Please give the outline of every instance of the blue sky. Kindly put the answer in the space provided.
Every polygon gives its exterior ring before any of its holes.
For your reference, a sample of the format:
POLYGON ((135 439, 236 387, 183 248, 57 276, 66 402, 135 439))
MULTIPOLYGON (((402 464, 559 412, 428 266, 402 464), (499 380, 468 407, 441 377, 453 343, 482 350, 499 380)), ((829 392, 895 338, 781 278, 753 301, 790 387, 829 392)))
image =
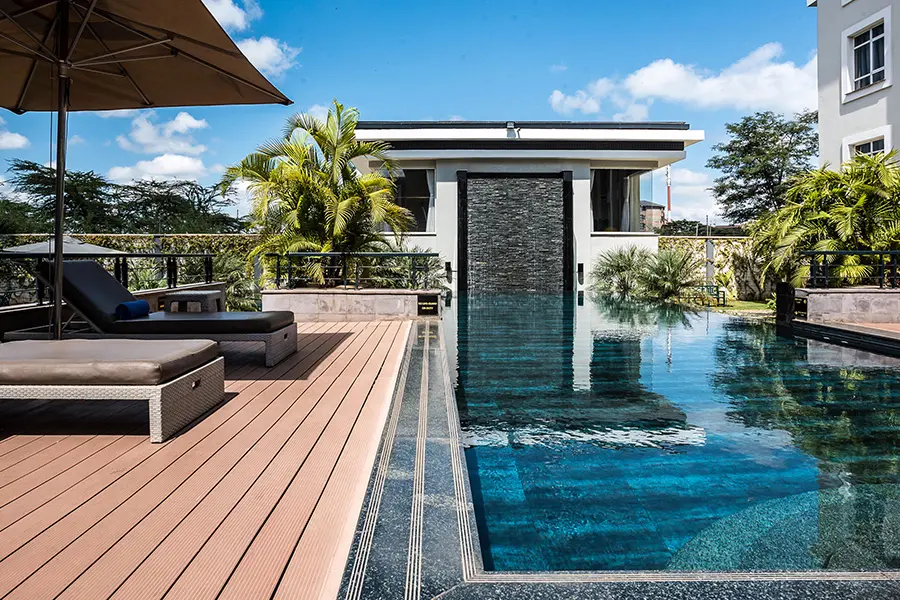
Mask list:
MULTIPOLYGON (((678 120, 707 131, 707 141, 691 148, 673 173, 675 217, 716 218, 707 189, 715 175, 704 168, 712 144, 724 139, 724 124, 756 110, 791 112, 815 105, 816 12, 802 0, 757 0, 750 2, 711 0, 649 0, 645 2, 461 0, 452 2, 396 1, 339 3, 289 0, 205 0, 208 6, 255 64, 296 104, 289 106, 165 109, 103 117, 83 112, 70 118, 70 168, 95 171, 123 181, 133 177, 186 177, 214 183, 224 165, 233 164, 266 138, 278 135, 285 119, 296 111, 319 111, 334 98, 360 109, 364 119, 629 120, 678 120)), ((0 162, 16 157, 48 163, 50 156, 50 115, 42 114, 17 115, 0 112, 0 162)), ((656 179, 657 200, 663 199, 662 177, 656 179)))

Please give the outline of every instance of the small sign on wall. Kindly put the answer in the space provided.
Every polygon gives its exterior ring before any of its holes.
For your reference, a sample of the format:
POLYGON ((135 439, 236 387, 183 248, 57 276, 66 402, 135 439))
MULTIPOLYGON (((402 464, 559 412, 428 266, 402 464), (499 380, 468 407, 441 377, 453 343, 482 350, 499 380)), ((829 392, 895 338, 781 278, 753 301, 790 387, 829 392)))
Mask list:
POLYGON ((439 294, 419 294, 417 297, 417 316, 439 316, 439 294))

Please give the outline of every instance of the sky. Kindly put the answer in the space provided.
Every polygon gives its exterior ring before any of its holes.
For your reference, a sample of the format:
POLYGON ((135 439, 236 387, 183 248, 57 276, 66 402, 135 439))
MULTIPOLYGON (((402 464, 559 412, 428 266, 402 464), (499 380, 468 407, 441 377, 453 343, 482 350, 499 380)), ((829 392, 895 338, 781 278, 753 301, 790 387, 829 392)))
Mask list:
MULTIPOLYGON (((322 115, 333 99, 358 108, 364 120, 486 120, 685 121, 706 132, 706 142, 688 148, 687 159, 673 167, 673 217, 720 222, 708 189, 717 174, 704 167, 715 144, 725 140, 725 125, 755 111, 768 110, 789 114, 816 106, 816 12, 802 0, 755 0, 751 2, 712 0, 647 0, 638 3, 613 0, 406 0, 327 2, 312 0, 203 0, 255 66, 294 102, 294 106, 255 106, 165 109, 110 113, 74 113, 69 120, 69 169, 92 170, 121 183, 136 178, 189 178, 208 185, 217 181, 226 165, 234 164, 268 139, 278 136, 287 117, 299 111, 322 115)), ((0 181, 7 160, 17 157, 49 164, 51 154, 51 115, 42 112, 20 116, 0 109, 0 181)), ((661 202, 666 198, 662 173, 654 178, 654 200, 661 202)), ((232 210, 247 214, 247 200, 243 196, 232 210)))

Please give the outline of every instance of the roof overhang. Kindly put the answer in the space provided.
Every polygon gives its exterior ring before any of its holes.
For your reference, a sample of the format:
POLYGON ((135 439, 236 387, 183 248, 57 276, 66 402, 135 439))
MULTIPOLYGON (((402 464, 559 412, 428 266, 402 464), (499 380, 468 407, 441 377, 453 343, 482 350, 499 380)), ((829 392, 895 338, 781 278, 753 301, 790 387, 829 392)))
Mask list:
POLYGON ((660 166, 683 160, 687 147, 705 140, 703 130, 693 130, 685 123, 521 122, 359 122, 356 131, 357 138, 363 141, 384 141, 391 145, 390 156, 396 160, 461 160, 472 159, 579 160, 610 160, 647 161, 660 166))

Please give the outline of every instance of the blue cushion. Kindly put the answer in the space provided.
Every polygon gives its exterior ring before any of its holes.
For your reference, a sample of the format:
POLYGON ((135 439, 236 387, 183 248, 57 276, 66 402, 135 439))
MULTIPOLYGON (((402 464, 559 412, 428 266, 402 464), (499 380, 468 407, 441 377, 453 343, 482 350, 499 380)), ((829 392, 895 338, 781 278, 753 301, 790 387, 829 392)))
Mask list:
POLYGON ((150 312, 150 306, 148 302, 144 300, 135 300, 121 303, 116 307, 115 314, 117 320, 129 320, 148 316, 150 312))

